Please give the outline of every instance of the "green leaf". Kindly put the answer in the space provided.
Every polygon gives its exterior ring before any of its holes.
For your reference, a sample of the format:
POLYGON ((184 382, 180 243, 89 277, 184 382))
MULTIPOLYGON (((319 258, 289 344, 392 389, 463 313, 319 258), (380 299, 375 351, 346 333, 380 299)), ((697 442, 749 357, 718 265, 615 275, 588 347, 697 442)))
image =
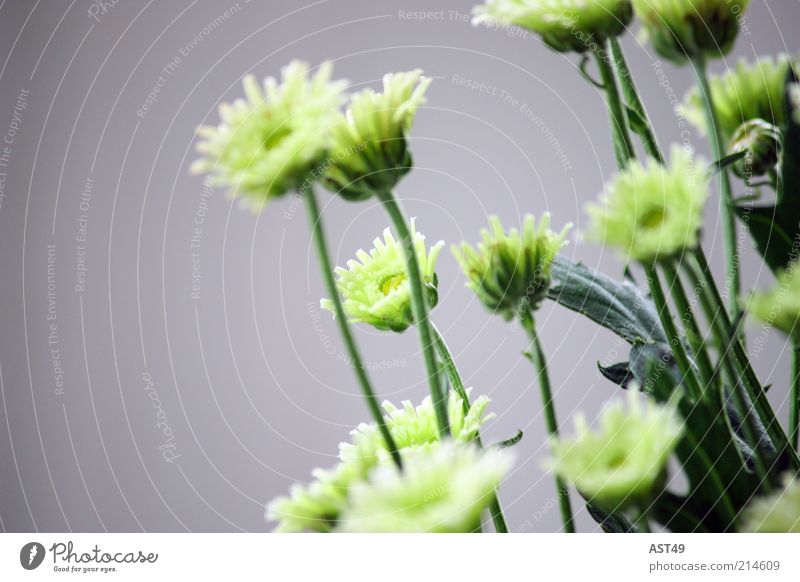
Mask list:
POLYGON ((631 344, 640 341, 666 342, 666 336, 661 326, 655 306, 647 294, 639 287, 629 281, 617 281, 601 273, 593 271, 579 263, 574 263, 558 255, 553 264, 552 272, 554 283, 548 293, 549 298, 567 308, 583 315, 616 334, 631 344))
MULTIPOLYGON (((782 155, 778 180, 777 199, 775 206, 757 207, 746 204, 738 204, 735 208, 736 213, 747 226, 756 248, 773 271, 786 268, 797 257, 800 240, 800 124, 796 121, 793 100, 787 97, 785 101, 787 109, 787 125, 783 128, 782 155)), ((797 81, 791 69, 787 83, 787 93, 797 81)))
POLYGON ((746 156, 748 152, 746 150, 728 155, 717 161, 713 163, 711 167, 713 176, 715 175, 725 168, 728 167, 746 156))

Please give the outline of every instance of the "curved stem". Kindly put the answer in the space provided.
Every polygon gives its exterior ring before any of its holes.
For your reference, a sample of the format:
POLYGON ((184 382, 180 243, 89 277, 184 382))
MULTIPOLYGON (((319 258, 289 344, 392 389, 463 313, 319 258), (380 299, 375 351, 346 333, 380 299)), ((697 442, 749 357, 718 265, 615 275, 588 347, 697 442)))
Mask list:
MULTIPOLYGON (((442 362, 450 383, 454 390, 462 398, 462 406, 465 416, 469 412, 471 405, 463 381, 455 363, 453 356, 442 335, 435 323, 431 322, 431 327, 434 334, 438 353, 442 362)), ((497 533, 508 533, 508 527, 498 497, 496 489, 490 500, 489 509, 497 533)), ((479 448, 484 448, 479 432, 474 439, 479 448)))
MULTIPOLYGON (((735 320, 741 315, 741 309, 739 303, 739 297, 741 285, 737 249, 737 241, 736 220, 733 209, 734 204, 729 169, 720 166, 719 171, 720 199, 720 212, 722 223, 727 273, 729 285, 728 310, 730 317, 735 320)), ((697 81, 705 116, 711 149, 715 160, 722 160, 725 154, 719 121, 714 105, 706 68, 705 60, 701 55, 691 61, 697 81)))
POLYGON ((385 207, 398 234, 406 263, 409 285, 411 293, 413 318, 419 331, 422 351, 425 363, 440 434, 442 437, 448 435, 450 431, 447 415, 447 395, 442 388, 438 365, 435 352, 434 337, 428 315, 428 309, 423 281, 416 252, 413 235, 409 228, 409 222, 399 202, 390 190, 377 193, 379 198, 385 207))
POLYGON ((335 280, 316 196, 314 189, 309 189, 306 197, 309 220, 326 289, 332 300, 335 308, 335 319, 343 339, 363 394, 367 402, 368 407, 385 441, 391 456, 398 468, 402 468, 402 461, 395 442, 387 426, 376 396, 363 365, 363 361, 351 332, 335 280))
POLYGON ((617 162, 620 169, 627 167, 629 161, 635 158, 635 153, 630 136, 627 123, 627 116, 620 95, 613 67, 608 61, 608 55, 602 56, 598 52, 594 52, 595 62, 600 72, 605 93, 617 162))
MULTIPOLYGON (((536 370, 541 392, 541 398, 545 416, 546 428, 551 438, 557 437, 559 433, 558 425, 550 383, 546 359, 536 327, 533 315, 526 311, 521 317, 523 325, 527 330, 531 340, 531 351, 529 355, 536 370)), ((569 490, 566 484, 560 477, 556 476, 555 480, 564 532, 569 533, 575 533, 575 526, 570 503, 569 490)))
POLYGON ((641 128, 632 128, 641 138, 646 153, 664 165, 664 158, 659 146, 648 115, 640 98, 626 61, 621 45, 616 37, 612 37, 607 41, 614 59, 616 76, 620 83, 623 95, 627 104, 640 118, 643 123, 641 128))

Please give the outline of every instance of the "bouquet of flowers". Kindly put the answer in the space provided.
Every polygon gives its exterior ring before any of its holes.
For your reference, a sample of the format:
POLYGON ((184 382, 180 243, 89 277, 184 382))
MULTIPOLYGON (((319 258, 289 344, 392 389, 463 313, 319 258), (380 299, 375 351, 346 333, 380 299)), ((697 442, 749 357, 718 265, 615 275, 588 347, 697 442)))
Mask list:
MULTIPOLYGON (((467 283, 488 311, 522 327, 531 341, 527 355, 538 376, 549 441, 547 467, 555 478, 564 532, 574 532, 573 505, 580 501, 606 532, 641 532, 656 528, 679 532, 800 532, 800 458, 798 449, 800 393, 800 273, 794 268, 800 237, 800 91, 792 58, 785 55, 742 63, 718 78, 707 74, 707 61, 729 53, 750 0, 490 0, 474 9, 474 23, 522 27, 537 33, 552 50, 578 54, 581 74, 604 92, 618 171, 597 201, 587 205, 588 239, 615 248, 626 269, 621 281, 560 257, 570 226, 552 229, 550 215, 523 217, 520 228, 507 228, 492 216, 476 244, 462 243, 451 247, 467 283), (599 370, 625 393, 591 425, 579 415, 572 432, 559 425, 535 315, 544 301, 553 301, 614 332, 630 346, 629 360, 599 370), (698 84, 681 105, 682 115, 707 135, 714 160, 705 162, 685 146, 660 146, 617 39, 636 18, 658 55, 691 70, 698 84), (745 314, 784 332, 793 349, 788 425, 783 425, 767 398, 768 387, 755 373, 746 350, 745 314), (708 197, 718 196, 726 257, 726 302, 701 246, 702 216, 708 197), (777 276, 773 290, 743 291, 736 248, 737 230, 745 226, 766 266, 777 276), (689 483, 684 493, 671 491, 667 468, 673 458, 689 483), (758 203, 772 191, 774 204, 758 203), (643 273, 646 289, 634 282, 643 273)), ((244 98, 219 107, 220 126, 200 128, 194 172, 210 174, 245 206, 257 212, 291 192, 304 200, 328 296, 320 304, 333 315, 352 363, 362 362, 351 327, 358 323, 396 334, 414 328, 420 339, 430 393, 421 403, 381 404, 365 367, 352 366, 372 420, 353 429, 350 440, 340 444, 338 465, 314 471, 312 481, 269 503, 267 514, 280 531, 351 532, 480 532, 489 528, 508 531, 498 491, 513 462, 513 446, 523 435, 489 446, 481 441, 481 428, 491 416, 489 399, 466 388, 446 342, 430 317, 438 301, 436 265, 444 242, 430 244, 405 212, 394 189, 414 167, 407 137, 430 82, 419 70, 385 75, 381 92, 367 89, 348 95, 346 82, 333 80, 330 62, 314 69, 296 60, 283 69, 281 80, 244 78, 244 98), (351 202, 379 200, 392 225, 343 267, 332 267, 317 198, 320 187, 351 202)))

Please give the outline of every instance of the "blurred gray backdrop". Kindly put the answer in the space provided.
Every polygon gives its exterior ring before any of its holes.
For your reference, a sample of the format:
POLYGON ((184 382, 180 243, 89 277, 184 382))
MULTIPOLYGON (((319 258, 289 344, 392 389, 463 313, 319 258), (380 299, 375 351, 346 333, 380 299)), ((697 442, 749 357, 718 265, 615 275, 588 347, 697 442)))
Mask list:
MULTIPOLYGON (((8 145, 0 176, 0 525, 6 531, 265 531, 264 502, 309 478, 312 467, 333 465, 339 441, 368 416, 330 315, 318 308, 323 293, 302 204, 288 196, 254 217, 188 174, 196 125, 217 122, 216 105, 240 96, 242 75, 274 76, 290 59, 334 60, 336 74, 359 86, 376 86, 384 72, 420 68, 435 79, 411 135, 416 168, 397 191, 429 241, 474 241, 490 213, 517 225, 524 213, 552 212, 554 224, 576 223, 566 254, 614 274, 622 267, 608 251, 580 241, 584 203, 595 197, 615 167, 602 95, 579 75, 574 56, 552 53, 532 33, 472 27, 469 20, 470 1, 309 0, 138 0, 8 0, 0 4, 0 130, 8 145)), ((556 531, 560 525, 552 480, 542 468, 545 430, 524 334, 487 314, 468 290, 449 251, 440 258, 441 301, 432 315, 453 348, 468 384, 491 397, 495 417, 484 433, 488 443, 525 431, 514 471, 500 492, 514 531, 556 531)), ((549 303, 539 315, 561 421, 567 428, 578 409, 593 417, 617 390, 597 375, 596 363, 624 360, 627 349, 609 333, 549 303)), ((692 83, 690 72, 663 64, 632 30, 624 39, 633 71, 662 141, 690 142, 707 152, 702 136, 680 127, 671 107, 692 83)), ((380 333, 361 327, 356 334, 381 397, 421 401, 427 390, 416 335, 380 333)), ((734 55, 712 65, 719 72, 738 57, 798 50, 799 2, 754 0, 734 55)), ((349 204, 324 194, 324 217, 337 264, 342 264, 386 227, 385 213, 373 203, 349 204)), ((775 386, 771 396, 786 414, 788 352, 781 338, 755 329, 750 336, 764 346, 753 350, 759 372, 775 386)), ((743 233, 745 281, 749 288, 770 284, 743 233)), ((719 259, 719 226, 712 202, 704 235, 708 250, 719 259)), ((581 506, 578 525, 583 532, 597 529, 581 506)))

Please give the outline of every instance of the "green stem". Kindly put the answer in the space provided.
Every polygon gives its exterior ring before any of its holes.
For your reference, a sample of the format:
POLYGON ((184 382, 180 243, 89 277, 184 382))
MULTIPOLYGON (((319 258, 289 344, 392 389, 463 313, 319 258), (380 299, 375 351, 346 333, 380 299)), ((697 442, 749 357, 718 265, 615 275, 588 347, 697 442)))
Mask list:
POLYGON ((621 45, 616 37, 612 37, 607 41, 614 59, 616 76, 620 83, 623 95, 627 104, 639 117, 643 124, 641 128, 632 128, 640 137, 646 153, 664 165, 664 157, 659 147, 648 115, 640 98, 626 61, 621 45))
MULTIPOLYGON (((462 406, 465 416, 468 414, 471 406, 467 392, 460 374, 458 370, 451 352, 444 338, 435 323, 431 322, 432 330, 434 334, 438 353, 442 362, 451 385, 456 393, 462 398, 462 406)), ((497 491, 495 491, 490 500, 489 509, 497 533, 508 533, 508 527, 498 497, 497 491)), ((483 448, 481 437, 478 433, 474 439, 479 448, 483 448)))
POLYGON ((398 234, 406 263, 410 290, 413 316, 420 335, 421 347, 425 363, 440 434, 443 438, 450 433, 449 423, 447 415, 447 395, 442 388, 438 365, 435 352, 434 338, 429 317, 425 290, 418 259, 413 236, 409 228, 409 222, 400 204, 391 191, 378 192, 379 198, 385 207, 398 234))
POLYGON ((630 136, 627 123, 627 115, 622 102, 613 67, 608 61, 607 52, 605 57, 600 55, 599 52, 594 52, 595 62, 600 72, 605 93, 616 157, 619 168, 624 170, 630 160, 635 158, 635 153, 630 136))
POLYGON ((393 460, 398 467, 402 469, 402 461, 395 442, 387 426, 378 401, 363 365, 364 361, 359 352, 351 332, 334 277, 330 256, 315 192, 310 188, 306 197, 309 220, 314 239, 321 270, 327 291, 333 302, 335 310, 335 320, 343 339, 360 387, 365 398, 369 409, 379 429, 393 460))
POLYGON ((650 528, 646 510, 637 508, 633 524, 636 530, 640 533, 652 533, 650 528))
POLYGON ((722 303, 722 300, 702 249, 698 249, 692 255, 686 266, 688 275, 693 277, 706 296, 709 322, 721 342, 728 340, 732 349, 724 351, 723 356, 731 359, 735 370, 755 408, 756 413, 766 429, 767 433, 778 451, 785 451, 794 469, 800 468, 800 459, 795 448, 790 445, 789 440, 767 399, 766 393, 757 378, 744 349, 738 337, 734 337, 735 331, 722 303))
POLYGON ((661 264, 672 290, 672 296, 679 311, 685 332, 698 364, 704 382, 703 395, 709 387, 715 372, 706 348, 703 334, 700 329, 694 310, 689 300, 679 275, 672 263, 666 262, 661 264))
MULTIPOLYGON (((530 358, 536 370, 541 392, 541 398, 544 410, 547 431, 551 438, 557 437, 559 433, 556 413, 550 383, 546 359, 536 327, 533 315, 526 311, 522 317, 522 323, 528 331, 531 341, 531 348, 530 358)), ((564 532, 569 533, 575 533, 575 526, 570 503, 569 490, 565 482, 558 475, 555 479, 564 532)))
POLYGON ((679 334, 671 313, 657 273, 654 265, 643 263, 644 268, 653 300, 656 306, 662 324, 675 357, 676 362, 687 385, 689 393, 696 397, 700 397, 701 392, 695 376, 694 369, 686 353, 681 336, 679 334))
MULTIPOLYGON (((741 309, 739 302, 739 296, 741 287, 737 248, 737 235, 733 196, 729 172, 727 168, 719 167, 720 200, 720 213, 722 224, 727 273, 729 284, 728 309, 730 317, 735 320, 741 315, 741 309)), ((715 108, 707 73, 705 60, 701 55, 692 60, 692 67, 696 76, 702 104, 704 111, 711 149, 715 160, 721 160, 725 154, 721 129, 715 108)))
POLYGON ((792 352, 791 385, 789 423, 789 435, 790 443, 796 451, 800 452, 800 343, 796 340, 792 340, 792 352))

